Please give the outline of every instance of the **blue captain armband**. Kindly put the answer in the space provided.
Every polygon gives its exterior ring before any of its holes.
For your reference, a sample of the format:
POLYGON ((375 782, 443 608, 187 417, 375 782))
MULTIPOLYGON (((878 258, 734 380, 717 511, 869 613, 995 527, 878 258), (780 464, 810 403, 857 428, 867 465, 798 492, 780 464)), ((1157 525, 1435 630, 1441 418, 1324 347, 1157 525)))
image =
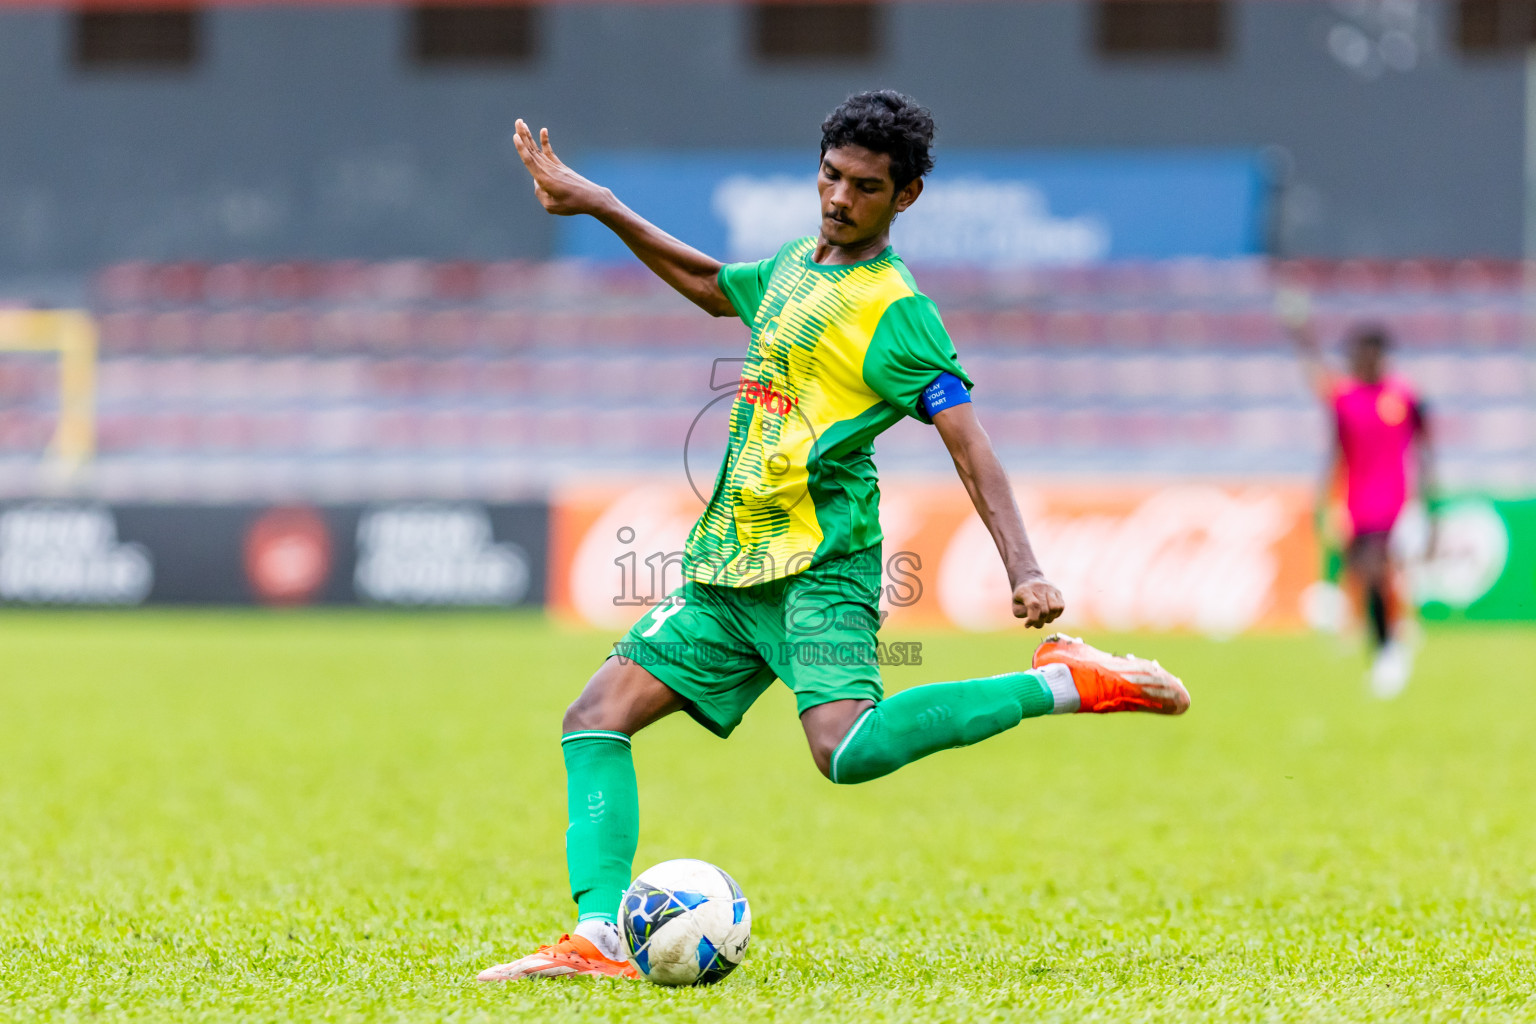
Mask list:
POLYGON ((934 414, 948 408, 972 402, 972 398, 964 383, 955 375, 945 371, 935 378, 931 384, 926 387, 919 398, 918 409, 930 422, 934 414))

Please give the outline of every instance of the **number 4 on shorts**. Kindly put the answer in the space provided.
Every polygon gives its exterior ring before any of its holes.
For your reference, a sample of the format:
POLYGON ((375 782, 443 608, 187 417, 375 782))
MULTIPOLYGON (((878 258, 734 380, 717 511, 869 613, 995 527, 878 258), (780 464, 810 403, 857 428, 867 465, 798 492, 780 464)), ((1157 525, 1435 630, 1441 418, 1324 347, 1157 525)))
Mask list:
POLYGON ((658 604, 651 614, 653 623, 647 630, 639 635, 643 638, 648 638, 656 634, 670 617, 682 610, 686 603, 685 599, 678 597, 669 597, 658 604))

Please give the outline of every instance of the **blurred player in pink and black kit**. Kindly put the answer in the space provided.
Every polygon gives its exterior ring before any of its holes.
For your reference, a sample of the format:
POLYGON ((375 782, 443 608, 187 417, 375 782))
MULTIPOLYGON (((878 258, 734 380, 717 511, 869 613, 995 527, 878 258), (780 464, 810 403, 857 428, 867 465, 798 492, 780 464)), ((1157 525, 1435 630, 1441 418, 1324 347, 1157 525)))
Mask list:
POLYGON ((1362 601, 1375 654, 1369 680, 1376 697, 1392 698, 1404 689, 1412 672, 1412 640, 1404 627, 1411 619, 1394 559, 1391 535, 1413 490, 1427 501, 1434 489, 1429 426, 1424 407, 1409 381, 1387 372, 1388 332, 1380 325, 1362 325, 1351 331, 1347 343, 1348 372, 1340 373, 1327 364, 1311 326, 1305 295, 1282 295, 1279 314, 1294 337, 1311 385, 1333 419, 1334 438, 1324 483, 1326 503, 1341 484, 1345 513, 1345 564, 1362 601))

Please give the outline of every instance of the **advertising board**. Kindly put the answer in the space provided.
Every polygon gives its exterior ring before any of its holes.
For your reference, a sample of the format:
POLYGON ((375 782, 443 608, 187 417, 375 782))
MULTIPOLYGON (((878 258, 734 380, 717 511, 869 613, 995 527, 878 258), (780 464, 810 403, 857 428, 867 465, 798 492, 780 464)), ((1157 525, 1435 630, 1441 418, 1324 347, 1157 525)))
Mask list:
POLYGON ((1435 512, 1435 538, 1428 557, 1415 563, 1409 577, 1414 596, 1427 619, 1445 621, 1527 621, 1536 619, 1536 499, 1499 499, 1468 495, 1438 503, 1435 512))
MULTIPOLYGON (((1015 493, 1045 571, 1064 591, 1068 607, 1062 628, 1173 629, 1222 636, 1248 631, 1303 628, 1302 595, 1314 577, 1317 558, 1311 527, 1310 493, 1304 486, 1179 484, 1147 487, 1020 486, 1015 493)), ((680 582, 682 545, 701 505, 691 488, 643 485, 630 488, 571 489, 558 496, 552 510, 550 603, 559 614, 583 623, 621 630, 680 582)), ((957 481, 943 484, 887 483, 882 488, 885 576, 882 608, 892 625, 956 627, 975 632, 1012 626, 1008 583, 990 537, 957 481)))
POLYGON ((0 505, 0 603, 37 605, 244 604, 365 604, 406 607, 499 606, 538 605, 544 600, 547 509, 544 503, 387 502, 364 505, 286 506, 110 505, 86 501, 24 501, 0 505))

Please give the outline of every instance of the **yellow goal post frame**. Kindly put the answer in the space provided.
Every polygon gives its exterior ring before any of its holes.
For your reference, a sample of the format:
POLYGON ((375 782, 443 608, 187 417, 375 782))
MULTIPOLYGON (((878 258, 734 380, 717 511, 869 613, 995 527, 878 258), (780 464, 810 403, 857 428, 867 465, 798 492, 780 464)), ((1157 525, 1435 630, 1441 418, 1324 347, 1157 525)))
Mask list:
POLYGON ((94 456, 96 444, 96 370, 98 338, 95 322, 88 313, 78 310, 35 311, 31 310, 0 310, 0 352, 33 352, 56 353, 59 358, 59 418, 48 452, 66 470, 75 470, 94 456))

